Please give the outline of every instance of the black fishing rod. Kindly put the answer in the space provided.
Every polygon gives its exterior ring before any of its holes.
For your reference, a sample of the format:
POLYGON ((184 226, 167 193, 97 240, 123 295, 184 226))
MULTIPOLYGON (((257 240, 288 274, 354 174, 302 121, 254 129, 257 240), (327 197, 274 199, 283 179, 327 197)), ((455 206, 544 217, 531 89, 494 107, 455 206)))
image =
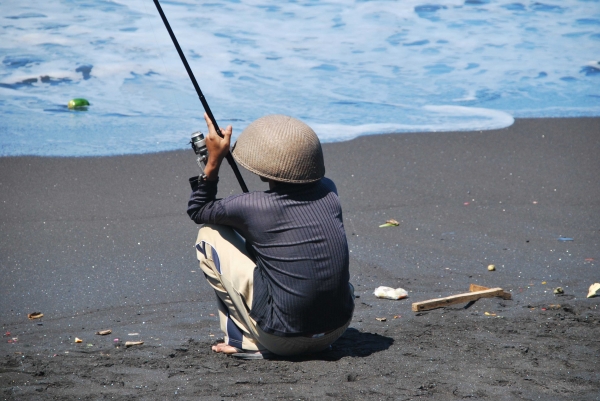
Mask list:
MULTIPOLYGON (((163 21, 180 57, 191 80, 202 104, 218 135, 223 137, 216 121, 204 96, 197 82, 189 65, 181 48, 160 5, 158 0, 154 0, 154 3, 163 21)), ((241 187, 243 192, 248 192, 248 189, 234 160, 231 153, 227 153, 226 158, 234 173, 241 187)))

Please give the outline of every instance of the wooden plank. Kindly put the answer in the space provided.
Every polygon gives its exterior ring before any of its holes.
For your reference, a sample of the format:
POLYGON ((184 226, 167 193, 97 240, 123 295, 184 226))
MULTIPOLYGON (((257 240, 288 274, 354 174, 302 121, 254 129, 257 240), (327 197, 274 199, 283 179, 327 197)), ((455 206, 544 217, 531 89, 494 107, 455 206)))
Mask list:
MULTIPOLYGON (((487 290, 490 288, 474 284, 470 284, 469 292, 473 292, 487 290)), ((504 291, 499 296, 506 300, 508 300, 512 299, 511 293, 504 291)))
POLYGON ((412 311, 416 312, 438 308, 460 303, 470 302, 482 298, 487 298, 499 296, 503 296, 504 291, 500 288, 493 288, 485 290, 459 294, 443 298, 432 299, 430 300, 418 302, 412 304, 412 311))

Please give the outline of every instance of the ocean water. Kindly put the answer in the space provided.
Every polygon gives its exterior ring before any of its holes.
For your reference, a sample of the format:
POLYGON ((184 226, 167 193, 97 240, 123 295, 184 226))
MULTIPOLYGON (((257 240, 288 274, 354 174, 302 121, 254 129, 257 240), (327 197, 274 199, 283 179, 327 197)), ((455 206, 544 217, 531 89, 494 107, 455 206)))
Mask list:
MULTIPOLYGON (((234 125, 234 139, 252 120, 267 114, 280 113, 298 117, 313 127, 323 142, 343 141, 366 134, 491 129, 510 126, 517 117, 555 117, 600 116, 600 1, 592 0, 495 1, 491 0, 294 0, 271 2, 255 0, 164 0, 162 6, 219 125, 234 125)), ((148 0, 49 0, 42 2, 0 1, 0 155, 88 156, 143 153, 187 148, 191 132, 205 129, 202 106, 152 1, 148 0), (83 97, 92 104, 85 112, 67 109, 69 99, 83 97)))

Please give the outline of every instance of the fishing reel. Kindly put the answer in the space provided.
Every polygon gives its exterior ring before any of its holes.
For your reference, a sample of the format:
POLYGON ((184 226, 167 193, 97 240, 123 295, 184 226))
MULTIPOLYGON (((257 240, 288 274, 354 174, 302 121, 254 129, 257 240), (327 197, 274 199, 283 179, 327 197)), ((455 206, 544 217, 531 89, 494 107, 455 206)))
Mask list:
POLYGON ((204 176, 203 172, 208 158, 208 151, 207 149, 204 135, 199 131, 192 133, 190 143, 192 148, 197 156, 197 163, 201 171, 201 176, 204 176))

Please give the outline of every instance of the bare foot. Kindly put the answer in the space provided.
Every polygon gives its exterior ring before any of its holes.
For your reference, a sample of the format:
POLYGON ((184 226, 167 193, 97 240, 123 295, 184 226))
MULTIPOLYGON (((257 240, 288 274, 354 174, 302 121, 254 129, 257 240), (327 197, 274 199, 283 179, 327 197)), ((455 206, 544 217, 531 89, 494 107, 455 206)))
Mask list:
POLYGON ((224 343, 219 343, 217 344, 212 346, 212 349, 214 352, 228 354, 234 354, 238 352, 238 351, 239 350, 234 347, 224 343))

